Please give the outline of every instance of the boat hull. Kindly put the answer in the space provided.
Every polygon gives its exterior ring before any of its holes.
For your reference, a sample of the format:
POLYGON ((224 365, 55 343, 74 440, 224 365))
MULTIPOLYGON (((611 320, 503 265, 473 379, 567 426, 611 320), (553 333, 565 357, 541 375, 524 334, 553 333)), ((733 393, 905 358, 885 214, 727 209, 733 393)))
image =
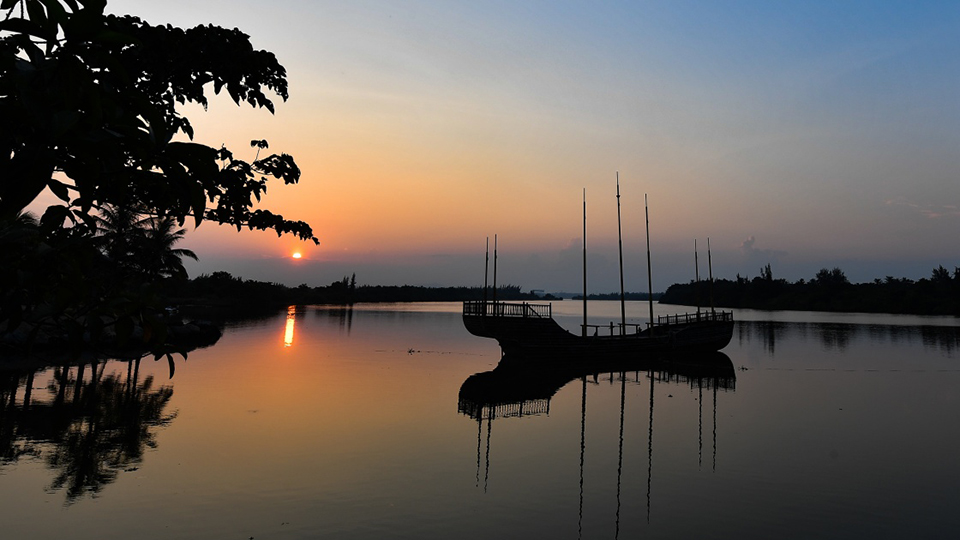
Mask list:
POLYGON ((609 358, 647 358, 679 353, 715 352, 727 346, 731 340, 734 324, 732 320, 705 320, 657 326, 652 333, 648 330, 638 333, 624 335, 590 336, 577 336, 562 328, 551 318, 527 317, 510 317, 464 314, 463 321, 466 328, 473 335, 496 339, 505 355, 527 357, 574 357, 583 358, 589 356, 609 358))

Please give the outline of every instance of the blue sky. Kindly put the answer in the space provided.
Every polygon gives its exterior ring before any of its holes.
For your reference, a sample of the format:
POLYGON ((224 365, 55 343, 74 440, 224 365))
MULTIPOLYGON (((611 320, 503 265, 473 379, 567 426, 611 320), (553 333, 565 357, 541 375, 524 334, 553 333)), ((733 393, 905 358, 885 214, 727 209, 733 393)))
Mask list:
POLYGON ((855 282, 885 276, 925 277, 934 265, 957 266, 960 220, 960 2, 329 2, 167 1, 116 0, 107 10, 134 13, 155 24, 237 26, 252 36, 255 46, 273 51, 288 70, 292 98, 273 116, 218 100, 208 112, 187 108, 201 142, 243 149, 253 138, 267 138, 274 149, 295 155, 305 174, 300 186, 270 190, 265 205, 313 224, 323 244, 312 249, 285 239, 204 225, 184 242, 202 257, 191 273, 224 269, 246 277, 316 285, 356 272, 360 283, 471 284, 482 278, 483 238, 498 232, 502 243, 501 276, 525 288, 577 290, 581 277, 574 256, 581 242, 580 191, 587 188, 593 290, 617 288, 615 173, 620 172, 630 290, 644 289, 642 194, 650 196, 655 289, 692 278, 693 240, 711 238, 716 272, 723 277, 754 276, 769 261, 776 277, 809 278, 821 267, 841 266, 855 282), (300 262, 288 259, 293 249, 306 249, 300 262))

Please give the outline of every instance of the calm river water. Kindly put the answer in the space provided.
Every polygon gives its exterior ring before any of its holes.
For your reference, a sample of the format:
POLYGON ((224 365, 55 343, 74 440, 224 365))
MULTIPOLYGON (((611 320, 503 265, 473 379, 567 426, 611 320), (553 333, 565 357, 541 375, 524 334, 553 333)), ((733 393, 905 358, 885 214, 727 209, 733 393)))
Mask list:
MULTIPOLYGON (((509 378, 475 374, 493 370, 500 358, 496 342, 468 335, 461 324, 459 303, 297 308, 270 318, 231 326, 216 346, 192 352, 170 379, 166 362, 110 363, 33 371, 0 370, 0 537, 5 539, 202 538, 266 539, 333 538, 864 538, 951 538, 960 528, 960 333, 957 319, 738 310, 733 342, 709 366, 592 374, 561 381, 547 371, 509 378)), ((578 328, 580 303, 554 302, 554 315, 566 328, 578 328)), ((592 302, 592 324, 620 318, 617 302, 592 302)), ((645 322, 646 304, 628 303, 628 322, 645 322)), ((675 313, 676 306, 657 306, 657 313, 675 313)))

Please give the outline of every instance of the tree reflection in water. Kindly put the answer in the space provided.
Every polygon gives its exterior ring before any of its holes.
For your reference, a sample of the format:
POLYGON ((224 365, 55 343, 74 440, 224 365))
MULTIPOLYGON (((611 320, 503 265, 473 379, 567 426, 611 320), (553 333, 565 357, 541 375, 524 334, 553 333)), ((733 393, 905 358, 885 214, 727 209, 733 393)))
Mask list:
POLYGON ((752 321, 738 321, 735 338, 741 346, 754 340, 763 344, 764 351, 770 356, 775 356, 777 341, 796 339, 803 341, 818 341, 823 350, 845 352, 852 342, 858 340, 867 340, 874 342, 901 343, 905 345, 922 344, 923 348, 950 356, 960 349, 960 326, 905 326, 890 324, 863 324, 808 322, 752 321))
POLYGON ((96 496, 105 486, 115 481, 121 471, 135 470, 142 461, 147 448, 156 448, 157 429, 170 425, 177 412, 165 412, 174 391, 170 385, 156 385, 152 375, 139 380, 140 359, 126 361, 126 372, 107 372, 109 366, 116 366, 118 362, 96 362, 76 366, 0 372, 0 468, 23 458, 42 460, 56 474, 49 487, 50 491, 65 490, 66 504, 71 504, 84 495, 96 496), (34 396, 34 380, 50 376, 45 395, 34 396))

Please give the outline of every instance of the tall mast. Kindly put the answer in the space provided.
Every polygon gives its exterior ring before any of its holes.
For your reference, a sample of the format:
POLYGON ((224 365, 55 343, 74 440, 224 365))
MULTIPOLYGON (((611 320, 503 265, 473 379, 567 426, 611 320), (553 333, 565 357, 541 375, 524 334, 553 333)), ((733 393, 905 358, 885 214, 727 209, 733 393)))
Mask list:
POLYGON ((619 184, 619 174, 617 171, 617 197, 618 219, 618 230, 619 252, 620 288, 621 325, 620 330, 621 335, 624 335, 626 330, 625 309, 625 298, 624 285, 623 262, 622 232, 621 217, 620 195, 619 184))
POLYGON ((695 238, 695 277, 696 281, 695 290, 696 304, 698 316, 700 312, 700 282, 699 267, 698 258, 697 241, 695 238))
POLYGON ((483 315, 486 315, 486 308, 488 289, 489 258, 489 236, 486 239, 485 264, 484 283, 483 296, 484 306, 483 315))
POLYGON ((645 201, 646 240, 648 271, 648 298, 650 322, 650 335, 653 336, 654 332, 654 317, 653 310, 652 287, 651 262, 650 242, 649 223, 649 213, 646 193, 644 197, 645 201))
POLYGON ((494 314, 496 314, 497 290, 497 235, 495 234, 494 254, 493 275, 493 292, 494 314))
POLYGON ((710 245, 710 237, 707 238, 708 256, 709 282, 709 297, 711 313, 714 314, 715 312, 713 292, 713 287, 712 260, 710 245))
POLYGON ((586 236, 586 212, 585 187, 583 190, 583 316, 582 335, 587 336, 587 259, 586 236))

